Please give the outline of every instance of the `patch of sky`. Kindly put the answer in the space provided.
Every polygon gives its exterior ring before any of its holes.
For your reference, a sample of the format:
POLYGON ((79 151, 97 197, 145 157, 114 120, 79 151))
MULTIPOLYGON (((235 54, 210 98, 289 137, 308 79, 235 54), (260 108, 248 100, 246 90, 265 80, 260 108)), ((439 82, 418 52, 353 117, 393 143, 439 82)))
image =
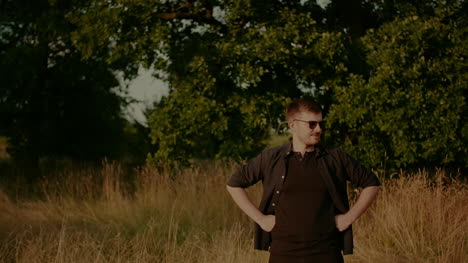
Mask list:
MULTIPOLYGON (((323 8, 324 8, 332 1, 330 0, 318 0, 316 1, 319 6, 323 8)), ((310 1, 306 0, 301 0, 301 4, 305 4, 305 3, 310 1)))
POLYGON ((119 79, 122 86, 128 87, 125 95, 128 96, 131 102, 124 111, 125 117, 131 121, 136 121, 144 125, 148 124, 144 113, 149 108, 151 108, 154 103, 160 101, 163 96, 168 96, 169 92, 168 83, 161 80, 154 76, 154 69, 147 69, 140 67, 136 78, 132 80, 124 80, 121 76, 119 79))
POLYGON ((313 82, 305 84, 303 83, 298 84, 298 89, 305 95, 309 96, 316 97, 319 95, 323 95, 324 91, 325 93, 325 88, 323 87, 317 87, 315 83, 313 82))
POLYGON ((213 14, 212 14, 214 18, 218 21, 222 23, 226 23, 225 15, 225 11, 220 8, 219 6, 215 6, 213 9, 213 14))

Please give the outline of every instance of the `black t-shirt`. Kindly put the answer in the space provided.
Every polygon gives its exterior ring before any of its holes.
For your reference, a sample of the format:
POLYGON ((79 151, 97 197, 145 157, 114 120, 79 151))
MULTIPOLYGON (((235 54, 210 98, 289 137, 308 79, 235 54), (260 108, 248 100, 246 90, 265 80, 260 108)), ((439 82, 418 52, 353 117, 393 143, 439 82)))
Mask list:
POLYGON ((273 254, 284 255, 292 255, 299 256, 330 251, 330 249, 337 249, 337 231, 334 221, 335 211, 332 199, 322 179, 317 170, 316 156, 314 152, 307 152, 302 158, 300 153, 295 153, 289 158, 288 163, 287 174, 281 192, 275 193, 279 195, 279 200, 275 210, 276 221, 275 226, 272 232, 272 241, 270 251, 273 254))

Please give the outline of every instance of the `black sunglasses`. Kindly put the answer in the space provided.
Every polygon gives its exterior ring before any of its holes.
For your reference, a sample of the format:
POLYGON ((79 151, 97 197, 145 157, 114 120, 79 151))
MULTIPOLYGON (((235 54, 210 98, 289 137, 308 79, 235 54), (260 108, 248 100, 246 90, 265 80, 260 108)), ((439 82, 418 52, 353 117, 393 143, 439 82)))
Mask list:
POLYGON ((316 129, 314 128, 318 125, 316 124, 320 125, 320 128, 323 129, 325 128, 326 121, 318 121, 320 122, 314 121, 307 121, 296 119, 292 120, 294 121, 298 121, 305 122, 309 124, 310 129, 316 129))

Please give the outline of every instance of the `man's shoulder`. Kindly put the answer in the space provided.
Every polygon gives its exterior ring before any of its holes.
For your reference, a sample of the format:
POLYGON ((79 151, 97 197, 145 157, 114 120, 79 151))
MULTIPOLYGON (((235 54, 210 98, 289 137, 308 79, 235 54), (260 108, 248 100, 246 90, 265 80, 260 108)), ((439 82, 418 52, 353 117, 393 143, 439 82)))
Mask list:
POLYGON ((347 154, 346 153, 341 147, 335 146, 328 146, 320 144, 318 147, 320 156, 326 156, 329 158, 335 159, 338 160, 346 157, 347 154))
POLYGON ((319 149, 324 152, 334 154, 342 153, 344 152, 342 148, 340 147, 335 146, 319 145, 319 149))
MULTIPOLYGON (((273 158, 273 159, 286 156, 287 155, 292 151, 292 147, 291 143, 287 143, 280 145, 276 146, 267 148, 261 151, 262 152, 258 155, 269 159, 273 158)), ((319 150, 319 155, 325 156, 328 155, 334 158, 342 158, 346 156, 347 155, 345 151, 340 147, 334 146, 329 146, 321 144, 317 146, 319 150)))
MULTIPOLYGON (((283 154, 285 155, 289 153, 292 149, 291 143, 288 143, 276 146, 267 148, 263 150, 260 154, 269 155, 279 155, 283 154)), ((319 151, 326 154, 331 154, 333 155, 342 154, 346 152, 340 147, 334 146, 329 146, 321 144, 319 146, 318 144, 319 151)))
POLYGON ((289 143, 285 143, 287 144, 284 144, 272 147, 267 148, 263 150, 260 154, 269 157, 277 157, 279 156, 288 154, 291 149, 291 144, 289 143))

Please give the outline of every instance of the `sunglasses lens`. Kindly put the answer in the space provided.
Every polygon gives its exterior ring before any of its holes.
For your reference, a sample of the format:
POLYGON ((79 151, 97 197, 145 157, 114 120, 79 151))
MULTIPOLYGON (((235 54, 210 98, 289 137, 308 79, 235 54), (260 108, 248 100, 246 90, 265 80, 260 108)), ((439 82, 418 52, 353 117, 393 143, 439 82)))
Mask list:
POLYGON ((319 124, 321 129, 324 129, 325 127, 325 121, 318 122, 314 121, 310 121, 309 124, 310 129, 316 129, 314 128, 318 125, 316 124, 319 124))

